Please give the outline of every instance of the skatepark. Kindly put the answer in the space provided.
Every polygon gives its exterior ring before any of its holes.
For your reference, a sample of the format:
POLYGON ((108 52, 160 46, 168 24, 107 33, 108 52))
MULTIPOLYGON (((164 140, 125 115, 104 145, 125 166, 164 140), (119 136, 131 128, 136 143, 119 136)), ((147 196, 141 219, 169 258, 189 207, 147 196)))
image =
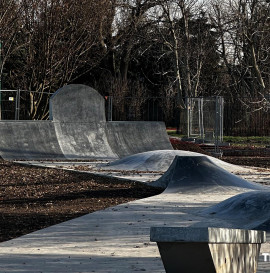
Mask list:
MULTIPOLYGON (((230 255, 235 252, 217 250, 224 261, 219 261, 223 267, 212 272, 256 272, 263 273, 270 272, 270 260, 264 259, 270 251, 269 237, 270 233, 270 195, 269 186, 263 185, 260 180, 270 182, 270 171, 265 171, 262 176, 260 170, 232 165, 215 158, 192 152, 182 151, 174 151, 167 136, 164 123, 160 122, 107 122, 105 116, 104 100, 94 89, 81 85, 70 85, 59 90, 51 99, 49 121, 28 121, 0 122, 0 156, 7 160, 25 160, 20 163, 39 166, 57 168, 61 165, 68 169, 75 163, 66 160, 86 160, 76 164, 84 164, 91 167, 89 171, 101 175, 115 176, 128 181, 137 181, 165 189, 162 194, 99 211, 8 241, 1 243, 0 254, 0 272, 156 272, 165 272, 156 241, 150 239, 150 228, 186 228, 194 232, 208 229, 209 234, 213 231, 208 228, 224 229, 225 236, 229 230, 251 230, 266 231, 266 244, 260 234, 245 236, 239 231, 232 239, 233 243, 261 245, 260 254, 257 258, 258 266, 250 252, 249 246, 237 249, 238 263, 232 261, 230 255), (246 269, 251 263, 252 267, 246 269)), ((185 259, 196 265, 199 257, 190 255, 185 259)), ((218 234, 215 243, 222 237, 227 248, 228 241, 218 234)), ((206 240, 199 232, 195 240, 206 240)))

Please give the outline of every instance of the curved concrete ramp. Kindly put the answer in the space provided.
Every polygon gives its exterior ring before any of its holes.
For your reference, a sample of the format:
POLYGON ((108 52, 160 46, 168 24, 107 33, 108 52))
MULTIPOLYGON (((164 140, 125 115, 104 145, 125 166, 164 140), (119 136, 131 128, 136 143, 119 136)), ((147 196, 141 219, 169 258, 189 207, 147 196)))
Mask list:
POLYGON ((105 102, 103 97, 94 89, 88 86, 79 84, 70 84, 72 85, 67 85, 59 89, 54 93, 50 99, 50 120, 57 122, 69 122, 93 123, 104 122, 106 121, 105 112, 105 102))
POLYGON ((39 159, 43 160, 48 159, 59 159, 63 158, 63 153, 61 149, 55 132, 55 128, 53 123, 49 121, 19 121, 13 122, 8 121, 6 122, 0 122, 0 154, 3 159, 11 160, 26 159, 26 160, 39 159))
POLYGON ((140 171, 158 171, 163 172, 167 171, 176 156, 181 156, 185 157, 190 156, 194 157, 197 156, 204 156, 217 165, 229 171, 232 171, 242 169, 246 171, 247 170, 243 167, 236 166, 218 159, 210 156, 206 156, 199 153, 187 151, 177 150, 157 150, 153 151, 150 151, 136 154, 125 157, 109 163, 105 165, 106 164, 100 164, 99 167, 106 170, 116 170, 133 171, 131 170, 140 171))
POLYGON ((261 190, 266 188, 259 185, 247 181, 227 171, 213 163, 210 159, 205 156, 184 156, 182 157, 176 156, 170 167, 161 178, 154 182, 150 183, 150 185, 164 188, 167 193, 188 193, 192 194, 199 193, 220 193, 237 191, 242 192, 246 190, 261 190))
POLYGON ((105 113, 105 103, 104 99, 96 90, 84 85, 68 85, 58 90, 52 97, 50 101, 50 117, 51 121, 0 121, 0 156, 5 159, 9 160, 56 159, 117 159, 120 157, 142 152, 156 150, 172 149, 166 130, 164 122, 106 122, 105 113))
POLYGON ((216 218, 224 220, 228 222, 235 222, 240 226, 245 228, 254 229, 265 230, 270 231, 270 188, 265 187, 267 188, 263 191, 253 191, 239 194, 217 204, 202 211, 202 215, 208 217, 216 218))
POLYGON ((118 158, 118 154, 114 153, 106 137, 106 122, 92 123, 68 123, 54 122, 55 130, 58 142, 64 157, 67 159, 85 159, 89 158, 102 159, 114 159, 118 158))
POLYGON ((111 147, 114 152, 121 158, 125 156, 131 155, 148 151, 161 150, 173 150, 173 149, 169 141, 168 135, 166 131, 165 124, 162 122, 151 122, 147 121, 143 122, 133 121, 134 122, 120 121, 114 122, 107 122, 107 137, 111 147))

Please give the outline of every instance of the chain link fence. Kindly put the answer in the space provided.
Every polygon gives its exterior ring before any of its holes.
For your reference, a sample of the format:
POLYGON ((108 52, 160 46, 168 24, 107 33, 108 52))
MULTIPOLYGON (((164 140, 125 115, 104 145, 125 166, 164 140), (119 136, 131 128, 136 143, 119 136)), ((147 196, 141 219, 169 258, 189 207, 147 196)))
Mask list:
POLYGON ((232 100, 224 100, 224 135, 231 136, 270 136, 270 98, 243 97, 238 99, 232 100))
MULTIPOLYGON (((180 111, 175 97, 149 97, 145 98, 137 97, 126 97, 120 98, 109 96, 105 96, 105 104, 107 121, 164 121, 167 127, 175 128, 180 127, 181 132, 186 135, 203 137, 208 140, 217 136, 221 139, 223 134, 229 136, 270 136, 270 98, 264 98, 262 99, 253 97, 236 99, 215 97, 211 98, 190 98, 186 99, 187 109, 180 111)), ((0 120, 17 120, 48 119, 49 107, 49 100, 52 93, 41 93, 22 90, 0 90, 0 120), (39 103, 39 107, 35 109, 37 102, 39 103), (32 115, 36 109, 36 115, 32 115)))
POLYGON ((223 121, 224 105, 224 101, 223 97, 218 96, 216 97, 210 97, 202 98, 204 97, 196 98, 187 98, 187 126, 188 130, 187 131, 188 137, 196 137, 201 139, 204 141, 208 141, 223 142, 223 121))
POLYGON ((17 89, 19 90, 0 90, 0 120, 30 120, 47 119, 49 112, 49 100, 52 94, 52 93, 23 90, 17 89))

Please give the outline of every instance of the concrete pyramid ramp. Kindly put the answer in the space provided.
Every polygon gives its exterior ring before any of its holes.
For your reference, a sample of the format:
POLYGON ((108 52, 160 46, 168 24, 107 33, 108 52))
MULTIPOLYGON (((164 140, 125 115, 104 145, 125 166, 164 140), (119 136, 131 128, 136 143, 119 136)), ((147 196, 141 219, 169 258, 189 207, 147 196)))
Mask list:
POLYGON ((145 152, 128 156, 118 160, 112 162, 105 165, 99 165, 103 169, 133 171, 131 170, 144 171, 156 171, 165 172, 169 167, 173 161, 176 156, 199 156, 202 154, 192 152, 176 150, 157 150, 153 151, 145 152))
POLYGON ((229 223, 231 223, 235 226, 248 229, 270 230, 270 188, 266 186, 264 191, 252 191, 236 195, 204 210, 202 213, 202 215, 208 218, 216 218, 224 220, 229 223))
MULTIPOLYGON (((160 150, 156 149, 158 150, 139 153, 122 158, 107 164, 100 164, 99 167, 106 170, 116 170, 133 171, 131 170, 140 171, 154 171, 163 172, 167 171, 176 156, 186 157, 190 156, 194 157, 199 156, 205 156, 199 153, 189 151, 177 150, 160 150)), ((229 171, 236 171, 242 170, 246 172, 246 168, 238 166, 236 166, 218 159, 210 156, 206 156, 210 161, 219 166, 229 171)))
POLYGON ((189 194, 198 193, 220 193, 237 191, 242 192, 248 190, 261 190, 265 189, 264 187, 247 181, 227 171, 213 163, 210 159, 205 156, 184 156, 182 157, 176 156, 169 169, 165 172, 163 176, 156 181, 149 184, 154 186, 163 187, 167 193, 185 193, 189 194))

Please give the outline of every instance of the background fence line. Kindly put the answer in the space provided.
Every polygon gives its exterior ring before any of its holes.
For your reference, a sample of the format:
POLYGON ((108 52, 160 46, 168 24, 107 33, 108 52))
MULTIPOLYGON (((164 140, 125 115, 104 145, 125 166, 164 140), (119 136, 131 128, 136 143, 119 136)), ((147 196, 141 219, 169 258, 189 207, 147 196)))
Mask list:
MULTIPOLYGON (((108 121, 118 120, 121 121, 164 121, 167 127, 176 127, 180 125, 180 129, 187 127, 187 120, 185 115, 179 115, 179 109, 175 97, 148 97, 144 98, 138 97, 121 97, 105 96, 105 102, 106 116, 108 121)), ((224 97, 224 106, 223 125, 224 135, 229 136, 270 136, 270 100, 253 97, 242 97, 234 99, 224 97)), ((0 96, 1 100, 0 107, 0 120, 31 120, 28 102, 29 94, 33 91, 21 90, 0 90, 0 96)), ((49 103, 45 104, 53 94, 44 92, 43 97, 44 102, 43 111, 49 111, 49 103)))

